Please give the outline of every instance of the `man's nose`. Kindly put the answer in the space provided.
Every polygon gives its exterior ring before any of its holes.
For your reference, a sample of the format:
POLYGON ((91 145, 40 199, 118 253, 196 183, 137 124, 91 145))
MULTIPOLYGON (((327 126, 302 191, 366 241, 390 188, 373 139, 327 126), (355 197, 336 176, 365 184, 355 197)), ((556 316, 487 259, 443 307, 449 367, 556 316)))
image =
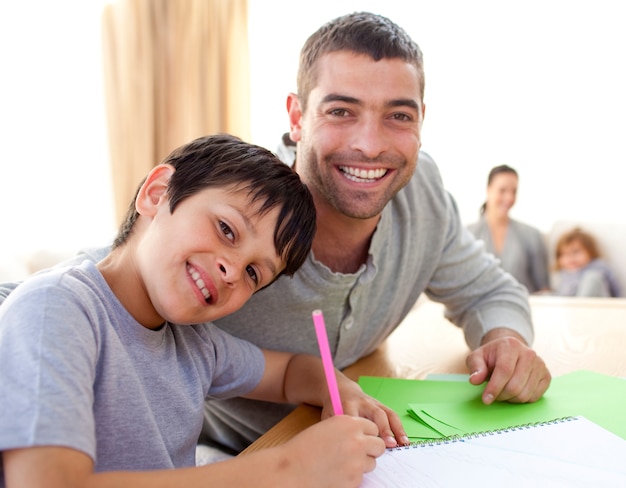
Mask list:
POLYGON ((352 137, 351 149, 361 152, 366 158, 373 159, 379 156, 388 149, 388 141, 385 132, 384 124, 377 117, 369 116, 361 119, 355 127, 355 131, 352 137))

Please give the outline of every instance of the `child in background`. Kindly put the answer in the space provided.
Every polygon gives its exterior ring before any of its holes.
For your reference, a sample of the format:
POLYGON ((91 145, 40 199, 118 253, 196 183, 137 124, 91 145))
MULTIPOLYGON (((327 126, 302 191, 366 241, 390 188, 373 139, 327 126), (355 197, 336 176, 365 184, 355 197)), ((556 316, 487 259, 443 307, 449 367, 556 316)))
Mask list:
POLYGON ((209 322, 237 310, 255 293, 283 274, 293 275, 309 253, 315 229, 315 211, 311 195, 296 173, 269 152, 228 135, 202 137, 174 151, 144 179, 108 256, 97 264, 87 261, 78 266, 60 267, 40 273, 21 284, 0 307, 0 424, 0 487, 159 486, 357 486, 364 472, 372 470, 386 446, 409 442, 396 414, 367 395, 355 383, 337 371, 345 414, 316 424, 283 445, 209 465, 195 467, 195 447, 202 426, 204 399, 239 396, 275 402, 306 403, 323 406, 322 417, 329 417, 332 407, 320 359, 311 356, 262 350, 215 327, 209 322))
POLYGON ((597 244, 593 236, 578 227, 560 236, 556 246, 556 268, 557 272, 556 279, 555 294, 561 296, 610 297, 621 297, 621 289, 613 273, 606 263, 601 259, 597 244))

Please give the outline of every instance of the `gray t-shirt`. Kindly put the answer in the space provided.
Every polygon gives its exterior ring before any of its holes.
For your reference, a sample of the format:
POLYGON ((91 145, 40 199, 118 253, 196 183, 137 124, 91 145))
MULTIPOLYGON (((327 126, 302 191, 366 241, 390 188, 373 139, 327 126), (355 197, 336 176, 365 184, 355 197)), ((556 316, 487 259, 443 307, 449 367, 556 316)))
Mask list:
MULTIPOLYGON (((147 329, 134 320, 112 292, 93 262, 86 261, 78 267, 54 269, 31 278, 19 286, 0 307, 0 450, 42 445, 67 446, 84 452, 94 459, 96 471, 163 469, 195 465, 195 445, 202 426, 204 400, 246 394, 257 385, 264 371, 264 359, 261 351, 250 343, 233 337, 211 324, 180 326, 166 324, 158 330, 147 329)), ((0 464, 0 487, 4 485, 0 464)))

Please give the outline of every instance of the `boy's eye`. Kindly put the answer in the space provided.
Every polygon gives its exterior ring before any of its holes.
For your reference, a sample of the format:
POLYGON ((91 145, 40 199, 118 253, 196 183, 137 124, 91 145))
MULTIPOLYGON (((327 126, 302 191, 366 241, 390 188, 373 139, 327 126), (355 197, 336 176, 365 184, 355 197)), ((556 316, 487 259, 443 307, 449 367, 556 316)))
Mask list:
POLYGON ((219 221, 219 224, 221 229, 223 233, 230 241, 234 241, 234 234, 229 226, 225 223, 223 221, 219 221))
POLYGON ((255 270, 252 266, 248 266, 246 269, 246 270, 248 274, 254 282, 254 283, 258 285, 258 281, 259 282, 257 274, 255 270))

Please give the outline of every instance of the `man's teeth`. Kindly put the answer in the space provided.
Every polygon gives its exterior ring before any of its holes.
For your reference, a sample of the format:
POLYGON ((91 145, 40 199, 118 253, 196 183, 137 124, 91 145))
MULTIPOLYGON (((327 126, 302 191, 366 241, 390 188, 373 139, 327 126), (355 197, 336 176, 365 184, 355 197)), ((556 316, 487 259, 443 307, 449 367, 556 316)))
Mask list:
POLYGON ((191 277, 195 281, 196 285, 203 295, 206 301, 211 297, 209 290, 206 287, 204 282, 201 278, 199 273, 190 265, 188 263, 187 269, 191 277))
POLYGON ((375 181, 383 177, 387 173, 387 169, 362 169, 345 166, 340 166, 339 169, 351 180, 357 182, 370 182, 375 181))

